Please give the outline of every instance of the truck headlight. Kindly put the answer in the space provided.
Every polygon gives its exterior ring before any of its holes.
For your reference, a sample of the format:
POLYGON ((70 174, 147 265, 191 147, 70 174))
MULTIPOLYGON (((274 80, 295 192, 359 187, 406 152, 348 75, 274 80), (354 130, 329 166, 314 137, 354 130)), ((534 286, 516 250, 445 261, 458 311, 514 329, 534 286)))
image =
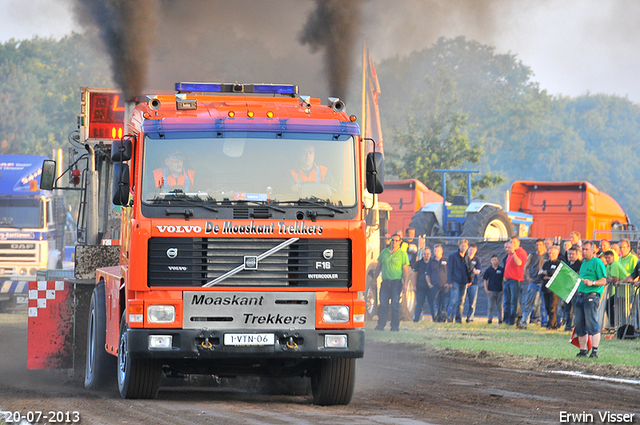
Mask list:
POLYGON ((328 323, 344 323, 349 322, 350 317, 349 314, 349 307, 342 305, 336 305, 332 306, 323 306, 323 322, 328 323))
POLYGON ((175 306, 171 305, 150 305, 147 310, 147 321, 150 323, 171 323, 175 321, 175 306))

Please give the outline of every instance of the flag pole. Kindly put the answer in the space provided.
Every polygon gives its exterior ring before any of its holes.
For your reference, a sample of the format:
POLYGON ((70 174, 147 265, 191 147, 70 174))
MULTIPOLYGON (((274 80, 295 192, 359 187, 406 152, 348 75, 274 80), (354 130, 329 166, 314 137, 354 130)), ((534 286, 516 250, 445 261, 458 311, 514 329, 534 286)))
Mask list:
POLYGON ((364 138, 366 134, 365 130, 367 125, 366 118, 366 58, 366 39, 363 42, 362 67, 362 112, 361 117, 362 117, 361 121, 362 125, 361 124, 362 137, 364 138))

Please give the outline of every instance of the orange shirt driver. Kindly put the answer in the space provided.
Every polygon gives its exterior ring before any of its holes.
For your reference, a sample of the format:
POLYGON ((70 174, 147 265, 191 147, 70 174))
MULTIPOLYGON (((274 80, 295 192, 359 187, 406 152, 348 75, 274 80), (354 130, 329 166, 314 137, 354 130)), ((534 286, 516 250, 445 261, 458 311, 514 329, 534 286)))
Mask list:
POLYGON ((315 164, 315 150, 313 146, 309 145, 302 148, 299 154, 299 161, 300 165, 298 169, 294 169, 290 170, 295 183, 292 190, 296 193, 299 189, 301 184, 309 182, 311 183, 315 182, 316 183, 324 181, 327 173, 327 167, 315 164))
POLYGON ((183 187, 186 193, 194 181, 195 170, 188 170, 183 167, 184 158, 178 150, 170 154, 165 160, 166 168, 159 168, 154 170, 154 179, 156 187, 171 187, 178 186, 183 187))

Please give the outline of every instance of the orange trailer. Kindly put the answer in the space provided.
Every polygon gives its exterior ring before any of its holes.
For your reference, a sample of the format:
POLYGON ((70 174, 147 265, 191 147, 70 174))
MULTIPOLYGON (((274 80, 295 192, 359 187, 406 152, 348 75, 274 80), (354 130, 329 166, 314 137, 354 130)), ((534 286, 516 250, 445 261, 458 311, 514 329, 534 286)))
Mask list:
POLYGON ((510 210, 531 214, 534 218, 530 230, 530 237, 534 238, 547 237, 556 237, 569 238, 571 231, 578 231, 584 239, 612 238, 612 231, 627 229, 630 221, 621 206, 609 195, 598 190, 595 186, 588 182, 551 182, 515 181, 511 188, 509 203, 510 210))
POLYGON ((413 215, 423 207, 426 203, 442 203, 443 199, 441 195, 431 190, 419 180, 413 179, 390 181, 385 181, 385 191, 378 196, 380 200, 389 204, 392 206, 392 212, 389 220, 388 229, 390 235, 399 230, 403 233, 410 225, 413 215))

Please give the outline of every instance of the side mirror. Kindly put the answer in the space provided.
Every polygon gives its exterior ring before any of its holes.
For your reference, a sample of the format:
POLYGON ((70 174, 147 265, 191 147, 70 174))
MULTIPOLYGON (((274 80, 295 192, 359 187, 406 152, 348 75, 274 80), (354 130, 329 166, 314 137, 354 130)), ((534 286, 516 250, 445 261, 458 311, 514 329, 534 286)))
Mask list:
POLYGON ((57 174, 56 171, 56 162, 52 160, 44 160, 42 167, 42 172, 40 182, 40 189, 45 190, 51 190, 53 189, 57 174))
POLYGON ((112 142, 111 149, 111 159, 115 162, 120 162, 129 161, 132 156, 132 147, 131 136, 128 136, 121 140, 116 140, 112 142))
POLYGON ((130 188, 129 173, 129 165, 117 162, 113 166, 112 196, 112 201, 114 205, 126 206, 128 205, 130 188))
POLYGON ((384 192, 384 166, 383 155, 379 152, 372 152, 367 155, 366 162, 366 186, 368 192, 378 194, 384 192))

